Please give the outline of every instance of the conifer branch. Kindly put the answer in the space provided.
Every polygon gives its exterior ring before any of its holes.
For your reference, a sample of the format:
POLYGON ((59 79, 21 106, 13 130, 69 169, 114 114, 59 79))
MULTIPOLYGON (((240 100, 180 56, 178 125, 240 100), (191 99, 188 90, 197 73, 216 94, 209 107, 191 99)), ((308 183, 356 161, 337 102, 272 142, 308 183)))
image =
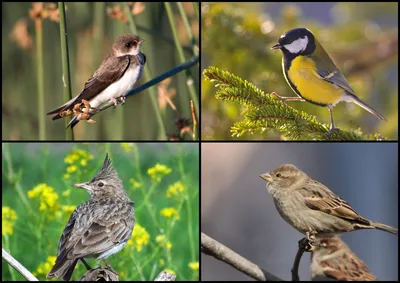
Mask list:
POLYGON ((283 103, 273 95, 265 93, 249 82, 238 77, 226 71, 222 71, 215 67, 210 67, 204 70, 203 75, 217 87, 216 98, 224 101, 228 100, 238 102, 246 108, 245 116, 243 120, 234 124, 231 128, 232 136, 241 136, 245 134, 262 133, 268 131, 273 131, 282 135, 283 139, 300 140, 382 140, 383 138, 378 134, 368 135, 364 135, 359 129, 346 131, 338 129, 329 136, 328 132, 331 125, 319 123, 314 116, 302 111, 297 110, 289 105, 283 103))

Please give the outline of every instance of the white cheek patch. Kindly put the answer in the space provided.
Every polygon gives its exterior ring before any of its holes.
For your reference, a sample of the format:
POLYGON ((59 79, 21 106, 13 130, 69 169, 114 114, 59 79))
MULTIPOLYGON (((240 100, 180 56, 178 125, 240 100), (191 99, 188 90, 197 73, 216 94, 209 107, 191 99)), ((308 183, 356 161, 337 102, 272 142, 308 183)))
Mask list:
POLYGON ((294 54, 300 53, 300 52, 305 50, 307 48, 308 42, 308 37, 306 36, 303 37, 298 39, 289 44, 283 46, 288 50, 288 51, 294 54))

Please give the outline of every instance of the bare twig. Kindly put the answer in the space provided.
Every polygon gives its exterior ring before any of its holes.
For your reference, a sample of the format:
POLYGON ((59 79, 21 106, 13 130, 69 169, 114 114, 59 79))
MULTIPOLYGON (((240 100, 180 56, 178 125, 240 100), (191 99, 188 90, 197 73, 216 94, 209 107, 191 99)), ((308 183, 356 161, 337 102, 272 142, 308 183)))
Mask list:
POLYGON ((30 281, 39 281, 34 275, 23 266, 6 251, 2 248, 2 258, 9 264, 25 278, 30 281))
POLYGON ((268 272, 262 269, 255 264, 244 258, 230 249, 203 233, 201 233, 201 252, 214 257, 230 265, 236 269, 259 281, 281 281, 283 280, 268 272))
POLYGON ((298 247, 299 247, 297 252, 295 258, 292 269, 291 268, 292 277, 292 281, 300 281, 298 273, 298 270, 301 258, 304 252, 305 250, 306 252, 306 248, 309 244, 307 238, 302 238, 298 243, 298 247))

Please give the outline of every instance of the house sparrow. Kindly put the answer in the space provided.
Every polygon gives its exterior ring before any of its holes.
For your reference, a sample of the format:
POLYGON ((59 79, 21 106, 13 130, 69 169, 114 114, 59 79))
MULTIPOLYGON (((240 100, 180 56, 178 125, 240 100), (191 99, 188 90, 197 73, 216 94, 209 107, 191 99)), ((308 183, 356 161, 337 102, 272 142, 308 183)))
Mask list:
POLYGON ((377 281, 376 276, 372 274, 365 263, 355 254, 349 248, 340 238, 336 236, 322 238, 317 240, 315 247, 311 255, 311 264, 310 269, 312 278, 318 277, 319 280, 321 276, 341 281, 377 281))
POLYGON ((398 229, 376 222, 367 219, 361 216, 346 202, 337 196, 324 185, 310 178, 303 172, 293 165, 289 164, 282 164, 269 173, 260 174, 260 177, 268 182, 267 187, 268 191, 272 196, 276 207, 281 217, 300 232, 306 235, 312 246, 316 237, 325 237, 331 235, 362 229, 378 229, 398 235, 398 229))

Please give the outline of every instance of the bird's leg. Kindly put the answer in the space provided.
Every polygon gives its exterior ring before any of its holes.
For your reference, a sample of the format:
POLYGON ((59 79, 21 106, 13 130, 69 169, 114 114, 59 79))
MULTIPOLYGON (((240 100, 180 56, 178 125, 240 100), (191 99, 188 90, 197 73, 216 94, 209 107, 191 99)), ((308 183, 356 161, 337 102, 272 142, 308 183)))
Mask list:
POLYGON ((300 246, 300 241, 305 241, 302 243, 304 246, 304 250, 310 252, 314 250, 315 249, 316 241, 316 236, 314 236, 318 233, 315 231, 308 230, 310 231, 306 232, 306 237, 299 241, 299 248, 300 246))
POLYGON ((92 269, 86 262, 83 258, 80 258, 80 259, 84 264, 87 269, 87 270, 91 270, 92 269))
POLYGON ((121 101, 122 105, 124 105, 126 100, 126 97, 122 95, 122 96, 119 97, 121 101))
POLYGON ((306 101, 303 98, 299 97, 285 97, 279 96, 276 92, 272 92, 271 95, 275 96, 276 98, 286 105, 286 101, 306 101))
POLYGON ((328 105, 328 111, 329 109, 331 124, 329 132, 328 130, 328 135, 330 135, 337 130, 337 129, 334 124, 333 115, 333 107, 332 105, 328 105))

